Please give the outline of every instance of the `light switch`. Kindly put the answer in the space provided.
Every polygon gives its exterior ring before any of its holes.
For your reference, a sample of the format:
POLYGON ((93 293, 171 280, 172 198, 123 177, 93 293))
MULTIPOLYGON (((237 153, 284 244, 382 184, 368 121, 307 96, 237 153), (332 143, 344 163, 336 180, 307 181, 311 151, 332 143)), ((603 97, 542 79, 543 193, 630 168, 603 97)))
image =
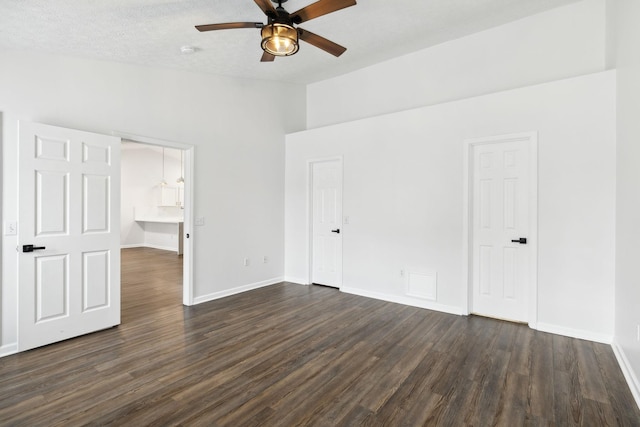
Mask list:
POLYGON ((205 218, 203 217, 196 217, 195 220, 195 225, 198 226, 204 226, 205 222, 205 218))
POLYGON ((17 222, 5 222, 5 228, 4 233, 5 235, 10 236, 17 235, 17 222))

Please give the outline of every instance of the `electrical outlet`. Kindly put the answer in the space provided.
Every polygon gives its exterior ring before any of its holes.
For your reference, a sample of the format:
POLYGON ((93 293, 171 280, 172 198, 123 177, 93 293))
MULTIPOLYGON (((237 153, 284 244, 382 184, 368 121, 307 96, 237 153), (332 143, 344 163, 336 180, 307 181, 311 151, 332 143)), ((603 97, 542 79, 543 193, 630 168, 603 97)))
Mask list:
POLYGON ((265 255, 263 258, 263 263, 265 263, 265 264, 269 262, 268 256, 265 255))
POLYGON ((640 343, 640 324, 638 324, 637 327, 637 341, 639 341, 640 343))
POLYGON ((250 264, 250 259, 248 258, 244 258, 244 259, 243 265, 245 266, 249 266, 250 264))
POLYGON ((400 276, 403 277, 404 277, 405 272, 404 269, 401 269, 400 272, 400 276))

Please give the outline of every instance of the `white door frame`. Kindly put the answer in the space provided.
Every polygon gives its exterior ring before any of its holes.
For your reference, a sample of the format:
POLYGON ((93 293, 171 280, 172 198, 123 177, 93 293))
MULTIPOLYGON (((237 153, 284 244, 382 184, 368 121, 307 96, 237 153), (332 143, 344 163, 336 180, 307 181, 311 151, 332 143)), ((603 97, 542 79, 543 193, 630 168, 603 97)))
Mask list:
MULTIPOLYGON (((340 177, 342 188, 342 197, 344 200, 344 181, 343 158, 342 156, 332 156, 323 158, 311 159, 307 161, 307 234, 308 238, 307 251, 308 266, 307 279, 307 284, 310 285, 313 283, 313 164, 335 161, 338 161, 340 165, 340 177)), ((343 268, 341 268, 340 286, 338 289, 342 288, 342 274, 343 268)), ((343 204, 343 200, 341 200, 341 204, 343 204)), ((342 213, 344 217, 344 210, 342 213)), ((343 260, 341 259, 341 265, 343 260)))
POLYGON ((517 141, 528 141, 529 153, 529 162, 530 184, 528 191, 529 197, 529 234, 527 243, 530 247, 529 254, 529 277, 528 308, 528 323, 530 327, 536 329, 537 325, 537 296, 538 292, 537 273, 537 254, 538 220, 537 216, 538 190, 538 169, 537 165, 538 143, 538 132, 527 132, 469 139, 463 141, 463 274, 463 295, 467 296, 464 301, 463 313, 469 315, 471 311, 473 294, 473 275, 472 266, 473 258, 472 251, 473 227, 472 223, 473 215, 472 191, 473 181, 473 148, 479 145, 517 141))
POLYGON ((184 241, 183 254, 183 305, 189 306, 194 304, 193 261, 193 232, 192 228, 193 220, 193 208, 194 202, 193 193, 195 146, 187 144, 119 132, 112 132, 113 135, 119 137, 124 141, 176 149, 184 151, 184 218, 183 237, 184 241), (191 237, 186 238, 187 234, 191 237))

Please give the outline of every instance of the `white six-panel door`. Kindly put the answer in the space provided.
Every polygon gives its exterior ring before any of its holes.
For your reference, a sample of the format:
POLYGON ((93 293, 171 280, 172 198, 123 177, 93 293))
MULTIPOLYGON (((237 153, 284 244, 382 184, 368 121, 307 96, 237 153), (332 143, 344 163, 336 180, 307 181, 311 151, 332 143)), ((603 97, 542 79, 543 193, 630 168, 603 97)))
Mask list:
POLYGON ((320 284, 339 288, 342 284, 342 163, 338 160, 312 163, 312 283, 320 284))
POLYGON ((529 204, 530 198, 529 141, 525 139, 517 139, 512 141, 480 144, 473 147, 472 157, 473 165, 472 202, 472 278, 473 286, 472 313, 510 320, 526 322, 528 318, 529 269, 530 231, 529 204), (519 242, 520 238, 528 239, 527 243, 519 242))
POLYGON ((119 238, 120 139, 112 137, 34 123, 20 122, 19 127, 19 271, 19 298, 18 347, 22 351, 106 328, 120 324, 120 263, 119 238), (32 252, 24 245, 31 245, 35 248, 32 252))

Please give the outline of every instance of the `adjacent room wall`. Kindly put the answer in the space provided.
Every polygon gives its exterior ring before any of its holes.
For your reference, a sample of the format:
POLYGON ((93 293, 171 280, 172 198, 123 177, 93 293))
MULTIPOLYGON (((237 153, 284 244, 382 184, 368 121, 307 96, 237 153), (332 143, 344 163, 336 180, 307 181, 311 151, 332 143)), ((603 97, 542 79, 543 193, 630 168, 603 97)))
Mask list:
MULTIPOLYGON (((0 50, 0 111, 4 112, 3 163, 4 182, 3 221, 18 221, 15 166, 17 157, 16 119, 39 122, 107 134, 113 131, 195 145, 194 217, 205 217, 205 226, 193 227, 195 297, 200 301, 283 279, 284 134, 305 129, 305 88, 301 86, 231 78, 99 61, 77 59, 53 55, 0 50), (273 99, 284 98, 291 107, 286 115, 273 106, 273 99), (253 260, 249 267, 242 266, 245 256, 253 260), (259 262, 266 254, 270 263, 259 262)), ((16 237, 3 238, 3 297, 1 351, 10 351, 16 340, 16 280, 14 272, 16 263, 16 237)))
POLYGON ((616 30, 610 46, 617 70, 618 79, 617 90, 617 198, 616 219, 617 225, 616 244, 615 332, 614 346, 637 402, 640 406, 640 272, 638 268, 640 232, 640 38, 640 3, 636 0, 616 0, 610 2, 612 20, 616 30))
POLYGON ((615 215, 615 71, 590 75, 306 131, 287 135, 285 229, 285 279, 308 284, 309 253, 308 208, 308 161, 342 155, 344 166, 343 215, 349 217, 349 224, 343 224, 343 290, 379 298, 462 314, 467 296, 463 274, 463 143, 465 139, 534 131, 539 134, 538 209, 538 243, 538 329, 609 343, 613 335, 615 215), (433 303, 407 296, 401 271, 437 272, 437 301, 433 303))
MULTIPOLYGON (((144 144, 130 143, 122 143, 121 164, 121 235, 120 242, 122 247, 135 247, 144 246, 170 250, 177 250, 178 246, 177 224, 149 223, 135 221, 136 213, 140 216, 181 216, 183 212, 179 206, 173 207, 160 207, 160 182, 162 178, 163 167, 162 148, 144 144)), ((180 157, 180 150, 165 148, 164 165, 165 179, 169 187, 177 188, 176 179, 181 176, 180 157)))
POLYGON ((311 84, 307 88, 307 116, 308 128, 312 128, 459 99, 605 70, 605 0, 585 0, 532 16, 375 65, 332 79, 311 84))

